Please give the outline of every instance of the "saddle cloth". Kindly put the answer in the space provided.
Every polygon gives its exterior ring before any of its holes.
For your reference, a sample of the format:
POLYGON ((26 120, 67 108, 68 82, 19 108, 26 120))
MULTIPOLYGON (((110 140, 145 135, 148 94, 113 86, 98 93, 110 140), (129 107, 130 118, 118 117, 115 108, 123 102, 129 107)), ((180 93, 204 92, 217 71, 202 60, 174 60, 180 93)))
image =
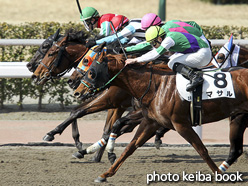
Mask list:
MULTIPOLYGON (((228 72, 222 72, 219 71, 215 72, 204 72, 203 77, 204 79, 202 91, 202 100, 204 100, 222 98, 226 97, 227 98, 235 98, 235 94, 231 77, 231 74, 228 72)), ((176 78, 176 86, 178 91, 180 95, 184 100, 191 101, 192 99, 192 92, 187 92, 186 89, 186 85, 191 82, 190 81, 183 77, 181 74, 177 73, 176 78)))

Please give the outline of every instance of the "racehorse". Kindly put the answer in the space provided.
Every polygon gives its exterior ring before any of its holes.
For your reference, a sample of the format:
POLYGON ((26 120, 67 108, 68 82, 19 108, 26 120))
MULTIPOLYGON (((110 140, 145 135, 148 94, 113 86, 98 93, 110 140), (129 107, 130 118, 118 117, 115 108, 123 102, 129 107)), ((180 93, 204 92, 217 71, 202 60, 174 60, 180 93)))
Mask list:
MULTIPOLYGON (((239 66, 247 68, 248 66, 248 49, 244 47, 236 45, 231 44, 230 50, 229 51, 227 45, 229 45, 229 41, 221 48, 218 54, 212 61, 208 66, 208 68, 210 67, 214 68, 219 67, 223 68, 226 67, 239 66), (225 53, 220 53, 223 51, 225 53)), ((109 158, 114 158, 116 157, 114 153, 113 152, 114 145, 116 137, 118 137, 124 133, 129 132, 130 132, 140 123, 137 121, 141 121, 141 118, 143 118, 142 112, 135 110, 136 111, 131 112, 126 116, 120 119, 113 125, 111 135, 115 135, 115 138, 111 137, 112 140, 108 141, 108 143, 107 150, 109 154, 109 158)), ((161 127, 156 133, 155 141, 155 145, 158 150, 161 144, 162 144, 162 140, 161 139, 164 135, 170 129, 168 129, 161 127)), ((86 72, 80 73, 79 74, 80 69, 74 71, 74 72, 70 78, 71 82, 73 82, 78 85, 80 82, 80 80, 86 72)), ((88 153, 86 148, 85 150, 79 152, 80 155, 77 156, 83 156, 88 153)), ((75 91, 74 95, 79 97, 81 96, 80 92, 75 91)), ((111 163, 115 161, 115 159, 110 159, 111 163)), ((91 146, 87 148, 91 148, 96 145, 94 143, 92 146, 91 146)), ((105 141, 109 139, 105 137, 105 141)))
MULTIPOLYGON (((234 118, 230 125, 230 144, 231 142, 229 157, 225 160, 219 169, 210 157, 206 148, 199 137, 192 128, 191 124, 190 109, 189 110, 190 103, 182 98, 176 87, 176 75, 165 65, 152 65, 151 63, 144 65, 138 64, 125 66, 125 58, 121 55, 101 55, 98 59, 94 61, 82 80, 82 84, 77 88, 76 92, 86 95, 93 92, 97 93, 98 91, 108 87, 110 82, 112 86, 116 86, 126 91, 134 97, 138 99, 142 97, 142 113, 144 117, 134 137, 119 158, 115 162, 108 171, 98 177, 95 181, 100 182, 106 181, 106 178, 114 175, 123 163, 137 148, 141 146, 154 135, 156 130, 161 126, 170 129, 175 130, 187 141, 191 144, 208 165, 212 171, 220 173, 225 171, 243 152, 243 134, 248 125, 248 84, 247 80, 248 76, 248 70, 243 68, 236 70, 230 72, 231 76, 227 76, 232 80, 235 97, 231 98, 226 97, 215 99, 203 100, 202 105, 202 124, 218 121, 230 117, 234 118)), ((222 77, 213 76, 214 82, 218 85, 223 82, 228 83, 223 72, 216 73, 222 77)))
POLYGON ((51 79, 58 78, 62 77, 66 72, 70 71, 72 67, 76 67, 80 59, 84 56, 88 49, 85 46, 88 35, 81 31, 81 32, 75 33, 80 36, 75 37, 72 33, 68 33, 61 41, 57 42, 53 42, 53 44, 49 49, 40 63, 40 64, 36 69, 31 77, 37 85, 38 84, 43 84, 49 80, 51 79), (49 61, 53 61, 54 62, 48 65, 47 65, 49 61), (67 46, 68 43, 70 43, 70 47, 67 46), (63 63, 63 65, 59 64, 63 63))
POLYGON ((59 28, 55 33, 47 38, 40 46, 34 55, 31 59, 29 63, 28 62, 26 66, 30 72, 34 72, 42 60, 45 56, 48 50, 50 49, 54 42, 58 41, 62 36, 59 34, 60 30, 59 28))

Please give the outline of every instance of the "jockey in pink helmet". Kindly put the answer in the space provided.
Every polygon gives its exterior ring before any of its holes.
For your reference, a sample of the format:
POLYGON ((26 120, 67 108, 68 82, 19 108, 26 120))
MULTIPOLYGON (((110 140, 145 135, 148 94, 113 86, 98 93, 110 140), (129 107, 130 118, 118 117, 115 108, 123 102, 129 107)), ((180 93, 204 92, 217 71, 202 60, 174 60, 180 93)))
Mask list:
POLYGON ((149 14, 145 14, 142 18, 141 23, 141 28, 144 30, 148 29, 151 26, 160 26, 162 22, 160 17, 157 15, 153 13, 147 13, 149 14))

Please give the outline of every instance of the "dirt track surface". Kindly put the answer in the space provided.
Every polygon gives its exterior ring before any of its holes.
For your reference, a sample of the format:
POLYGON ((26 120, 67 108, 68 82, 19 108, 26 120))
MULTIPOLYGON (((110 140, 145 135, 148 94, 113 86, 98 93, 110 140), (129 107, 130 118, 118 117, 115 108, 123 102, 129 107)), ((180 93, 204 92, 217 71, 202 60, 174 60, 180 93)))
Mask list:
MULTIPOLYGON (((91 155, 86 156, 84 160, 72 159, 71 154, 76 150, 71 147, 8 147, 0 147, 0 173, 1 177, 0 182, 0 186, 33 185, 45 185, 43 186, 54 185, 65 186, 72 185, 77 186, 104 185, 116 185, 120 186, 133 185, 137 186, 146 185, 147 178, 147 174, 153 174, 153 171, 161 175, 170 173, 180 175, 181 182, 159 182, 151 185, 197 185, 222 185, 223 183, 214 181, 205 183, 199 181, 193 182, 182 180, 183 171, 188 174, 196 174, 197 170, 202 174, 212 174, 207 165, 191 147, 165 147, 160 150, 149 147, 143 147, 139 149, 130 157, 124 163, 116 174, 107 180, 108 182, 102 184, 94 183, 94 179, 104 172, 110 167, 110 163, 108 162, 106 152, 104 155, 101 163, 94 163, 90 161, 91 155)), ((232 165, 227 172, 229 174, 237 174, 238 170, 244 182, 236 182, 235 185, 246 185, 248 180, 248 168, 247 170, 248 159, 247 148, 245 148, 246 152, 239 158, 238 162, 232 165)), ((218 167, 227 156, 229 149, 226 147, 208 147, 209 153, 218 167)), ((123 147, 117 147, 116 152, 118 158, 123 149, 123 147)), ((223 182, 226 184, 233 185, 233 182, 223 182)), ((213 175, 212 180, 216 180, 213 175)))

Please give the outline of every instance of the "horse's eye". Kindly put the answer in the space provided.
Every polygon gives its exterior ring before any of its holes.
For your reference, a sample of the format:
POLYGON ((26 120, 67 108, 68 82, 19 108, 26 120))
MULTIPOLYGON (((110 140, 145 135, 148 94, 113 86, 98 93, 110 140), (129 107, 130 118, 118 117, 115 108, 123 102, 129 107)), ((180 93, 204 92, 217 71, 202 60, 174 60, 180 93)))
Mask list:
POLYGON ((46 48, 50 47, 49 43, 44 43, 42 46, 42 48, 46 48))
POLYGON ((93 80, 96 76, 95 72, 91 71, 90 70, 89 75, 93 80))

